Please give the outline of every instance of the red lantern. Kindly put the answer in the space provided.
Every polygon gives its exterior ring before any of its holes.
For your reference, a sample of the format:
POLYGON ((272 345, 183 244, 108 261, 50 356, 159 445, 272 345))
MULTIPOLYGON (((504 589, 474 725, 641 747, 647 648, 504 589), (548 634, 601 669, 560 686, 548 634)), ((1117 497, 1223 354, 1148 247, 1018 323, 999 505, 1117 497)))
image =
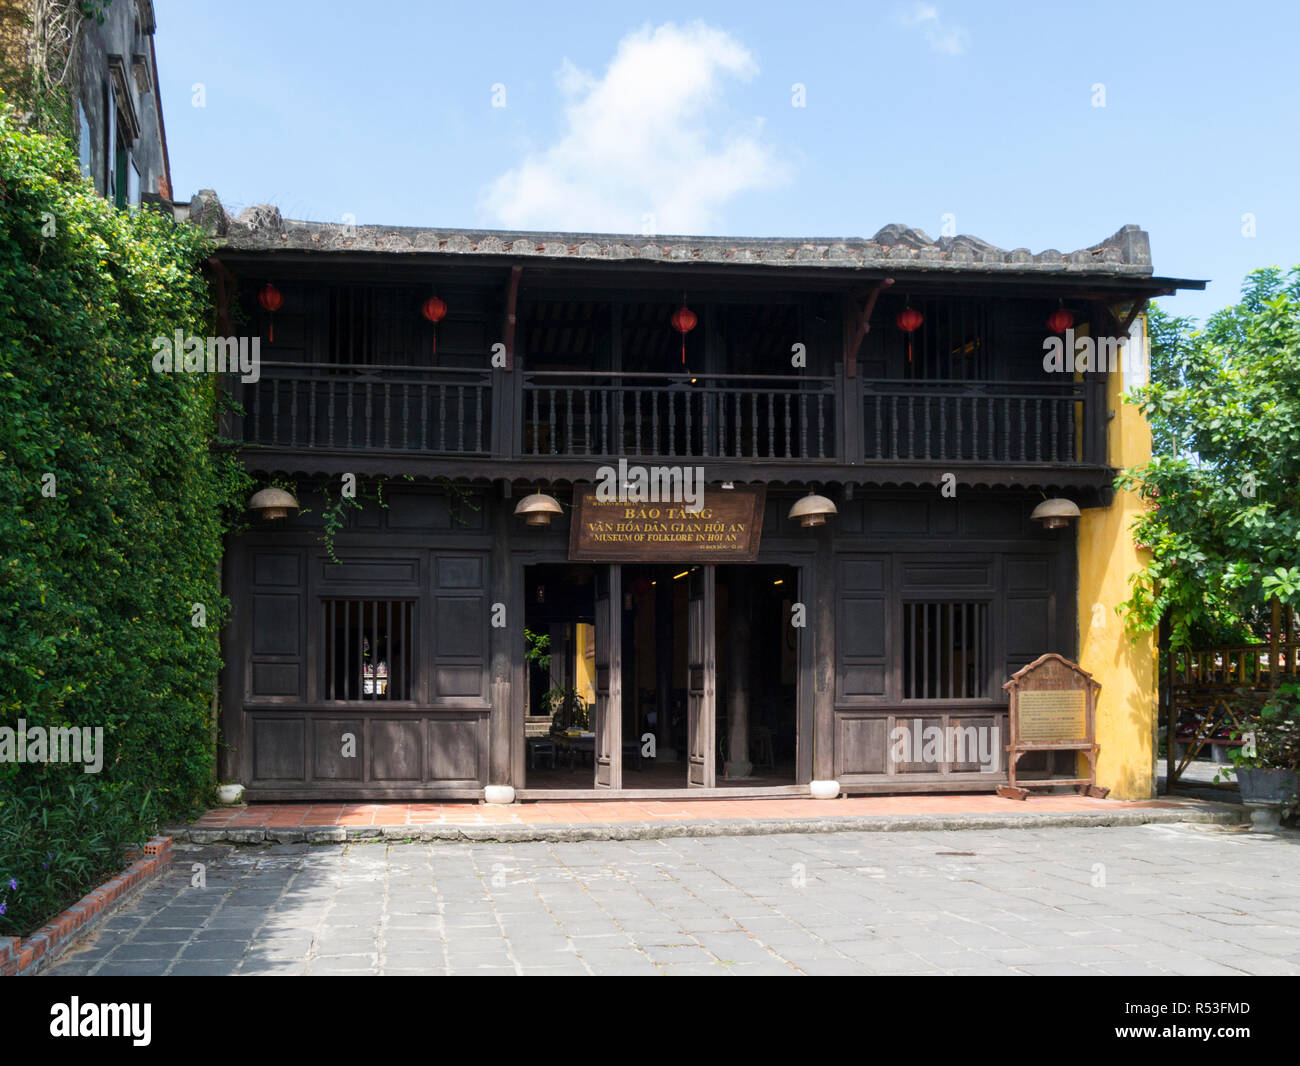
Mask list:
POLYGON ((896 324, 899 330, 907 334, 907 361, 912 362, 912 351, 911 334, 923 324, 924 318, 922 313, 908 306, 896 316, 896 324))
POLYGON ((1063 333, 1074 325, 1074 317, 1070 311, 1060 308, 1050 314, 1047 320, 1047 324, 1050 330, 1054 333, 1063 333))
POLYGON ((445 302, 435 296, 424 301, 421 308, 421 313, 434 327, 432 346, 432 354, 436 355, 436 324, 445 317, 447 310, 445 302))
MULTIPOLYGON (((268 281, 258 293, 258 301, 263 310, 272 315, 283 306, 283 297, 279 290, 268 281)), ((269 329, 269 343, 274 343, 274 325, 272 320, 269 329)))
POLYGON ((673 328, 682 334, 682 364, 685 365, 685 337, 687 333, 694 329, 698 321, 697 316, 684 304, 673 313, 670 320, 673 328))
POLYGON ((632 581, 629 588, 634 595, 639 598, 650 592, 652 587, 652 583, 648 578, 640 577, 632 581))

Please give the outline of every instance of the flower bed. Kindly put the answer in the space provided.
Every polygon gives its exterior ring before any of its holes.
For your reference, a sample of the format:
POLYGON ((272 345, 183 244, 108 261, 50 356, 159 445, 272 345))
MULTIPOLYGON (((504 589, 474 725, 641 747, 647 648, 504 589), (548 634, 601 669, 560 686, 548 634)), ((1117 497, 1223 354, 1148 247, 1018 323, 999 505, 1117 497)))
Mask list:
POLYGON ((154 837, 144 847, 144 854, 138 858, 121 874, 93 891, 27 938, 10 937, 0 938, 0 976, 33 975, 60 955, 72 942, 99 922, 156 877, 170 870, 172 864, 171 837, 154 837))

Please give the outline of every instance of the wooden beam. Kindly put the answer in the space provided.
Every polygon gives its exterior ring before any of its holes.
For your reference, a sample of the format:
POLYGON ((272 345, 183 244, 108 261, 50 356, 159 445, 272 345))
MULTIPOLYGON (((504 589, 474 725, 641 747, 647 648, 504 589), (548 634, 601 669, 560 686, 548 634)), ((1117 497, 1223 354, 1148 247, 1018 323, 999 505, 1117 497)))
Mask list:
POLYGON ((504 341, 506 348, 506 370, 514 370, 514 359, 515 333, 517 321, 517 300, 519 283, 523 266, 515 265, 511 267, 507 293, 505 327, 504 332, 505 336, 504 341))
POLYGON ((890 277, 881 280, 869 290, 865 305, 858 305, 856 295, 850 294, 848 298, 850 306, 857 306, 858 318, 851 336, 846 343, 844 355, 845 375, 849 378, 856 378, 857 364, 857 355, 863 340, 870 329, 870 319, 880 292, 885 288, 894 285, 894 279, 890 277))
POLYGON ((228 337, 233 334, 230 313, 230 295, 235 285, 235 277, 222 261, 213 255, 207 259, 207 263, 212 273, 217 292, 216 325, 221 336, 228 337))
POLYGON ((1142 298, 1134 301, 1127 315, 1120 325, 1123 334, 1127 337, 1130 327, 1136 318, 1147 306, 1150 301, 1146 298, 1142 298))

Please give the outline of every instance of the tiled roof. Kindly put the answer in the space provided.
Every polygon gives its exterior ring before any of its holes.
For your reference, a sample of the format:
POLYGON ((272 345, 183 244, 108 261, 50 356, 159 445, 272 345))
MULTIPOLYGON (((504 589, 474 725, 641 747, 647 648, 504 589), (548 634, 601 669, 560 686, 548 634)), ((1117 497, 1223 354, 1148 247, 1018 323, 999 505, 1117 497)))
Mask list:
POLYGON ((177 215, 207 227, 226 247, 243 251, 306 251, 334 253, 433 254, 453 256, 487 256, 552 260, 642 261, 660 263, 748 264, 777 266, 1025 273, 1070 273, 1110 276, 1148 277, 1152 274, 1148 234, 1136 225, 1126 225, 1104 241, 1077 251, 1003 249, 966 235, 933 239, 919 229, 896 224, 887 225, 870 238, 756 238, 451 230, 417 227, 366 226, 286 220, 273 205, 252 206, 230 219, 214 193, 204 189, 187 207, 177 207, 177 215))

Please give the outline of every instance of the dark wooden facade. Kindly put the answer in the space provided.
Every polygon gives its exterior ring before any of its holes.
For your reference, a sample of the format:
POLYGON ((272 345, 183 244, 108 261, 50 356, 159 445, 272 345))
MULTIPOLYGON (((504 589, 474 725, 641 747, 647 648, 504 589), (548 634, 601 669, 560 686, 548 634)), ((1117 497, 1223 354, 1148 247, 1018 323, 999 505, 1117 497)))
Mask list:
MULTIPOLYGON (((234 607, 222 684, 222 778, 244 782, 252 799, 479 797, 485 785, 525 786, 525 568, 568 562, 568 511, 545 530, 512 515, 517 498, 540 487, 565 501, 615 461, 700 465, 713 492, 725 482, 768 486, 758 565, 791 567, 807 623, 797 628, 795 785, 834 779, 849 792, 990 788, 1005 778, 1005 755, 992 771, 967 762, 905 763, 891 756, 891 731, 910 723, 1006 727, 1005 678, 1045 652, 1078 652, 1075 530, 1043 531, 1028 516, 1044 495, 1067 495, 1082 506, 1106 506, 1114 473, 1106 458, 1105 375, 1054 375, 1043 371, 1044 319, 1064 302, 1093 333, 1116 333, 1126 312, 1169 283, 1147 277, 948 274, 722 267, 690 269, 686 300, 700 320, 683 347, 668 318, 683 296, 682 264, 583 263, 524 265, 508 260, 289 252, 232 245, 220 254, 224 315, 262 337, 261 380, 230 385, 243 410, 228 424, 255 476, 295 483, 305 512, 284 522, 259 522, 229 543, 224 582, 234 607), (364 499, 326 549, 323 485, 336 486, 345 473, 357 476, 364 499), (810 487, 833 497, 840 512, 824 527, 805 530, 786 513, 810 487), (895 315, 910 303, 927 324, 909 338, 895 327, 895 315), (418 309, 434 291, 450 309, 435 331, 418 309), (270 280, 285 298, 272 320, 254 296, 270 280), (951 649, 941 670, 923 658, 939 646, 951 649)), ((719 776, 715 739, 718 630, 716 574, 704 567, 689 579, 687 788, 710 788, 719 776)), ((593 565, 598 719, 592 788, 620 788, 624 672, 621 565, 593 565)))

